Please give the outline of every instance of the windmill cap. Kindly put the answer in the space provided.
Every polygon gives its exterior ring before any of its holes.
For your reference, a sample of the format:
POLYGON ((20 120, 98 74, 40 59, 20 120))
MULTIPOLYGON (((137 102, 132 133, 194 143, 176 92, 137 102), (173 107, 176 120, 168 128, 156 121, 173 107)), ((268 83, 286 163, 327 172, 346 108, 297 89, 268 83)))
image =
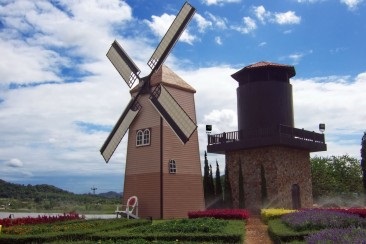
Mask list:
MULTIPOLYGON (((197 91, 169 68, 165 65, 162 65, 150 78, 150 82, 151 86, 156 86, 160 84, 160 83, 166 86, 170 86, 171 87, 189 92, 194 93, 197 91)), ((138 84, 129 92, 132 93, 137 92, 139 88, 138 84)))
POLYGON ((241 82, 250 82, 250 75, 258 72, 270 70, 279 73, 285 74, 288 79, 296 75, 296 72, 294 66, 281 64, 274 63, 272 62, 262 61, 246 66, 240 70, 235 73, 231 75, 236 81, 241 82))

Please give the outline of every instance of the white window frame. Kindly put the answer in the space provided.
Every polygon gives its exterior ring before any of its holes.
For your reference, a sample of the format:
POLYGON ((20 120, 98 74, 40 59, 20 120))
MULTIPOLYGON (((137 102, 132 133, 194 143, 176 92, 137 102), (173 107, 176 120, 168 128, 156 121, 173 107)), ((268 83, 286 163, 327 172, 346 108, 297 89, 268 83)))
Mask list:
POLYGON ((149 128, 145 128, 147 129, 141 129, 136 132, 136 145, 137 147, 150 145, 151 137, 151 132, 149 128))
POLYGON ((169 162, 169 173, 171 174, 175 174, 177 173, 177 169, 176 162, 174 159, 170 159, 169 162))

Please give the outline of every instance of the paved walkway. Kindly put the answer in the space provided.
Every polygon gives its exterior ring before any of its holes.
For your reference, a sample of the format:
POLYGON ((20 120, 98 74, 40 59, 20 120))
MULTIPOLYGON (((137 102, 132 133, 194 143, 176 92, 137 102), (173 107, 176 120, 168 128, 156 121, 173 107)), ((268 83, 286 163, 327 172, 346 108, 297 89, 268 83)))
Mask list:
POLYGON ((261 221, 259 217, 255 216, 249 218, 245 226, 246 226, 245 239, 244 244, 271 244, 273 243, 270 238, 268 233, 267 226, 261 221))

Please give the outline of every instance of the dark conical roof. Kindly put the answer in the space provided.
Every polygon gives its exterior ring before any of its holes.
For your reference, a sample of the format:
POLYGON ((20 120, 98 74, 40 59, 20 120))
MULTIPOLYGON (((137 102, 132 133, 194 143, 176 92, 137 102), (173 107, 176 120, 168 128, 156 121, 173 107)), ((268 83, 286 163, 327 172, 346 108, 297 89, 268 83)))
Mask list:
POLYGON ((262 61, 247 66, 243 68, 235 73, 231 75, 234 79, 240 82, 246 81, 250 75, 252 73, 269 70, 286 74, 286 77, 289 78, 293 77, 296 74, 294 66, 281 64, 274 63, 272 62, 262 61))

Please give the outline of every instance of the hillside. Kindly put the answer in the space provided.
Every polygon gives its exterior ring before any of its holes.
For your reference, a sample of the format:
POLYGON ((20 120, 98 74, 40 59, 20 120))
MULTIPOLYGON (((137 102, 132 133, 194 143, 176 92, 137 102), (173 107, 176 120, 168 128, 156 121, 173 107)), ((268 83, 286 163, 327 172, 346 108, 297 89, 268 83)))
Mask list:
POLYGON ((0 179, 0 205, 2 209, 17 209, 40 210, 54 210, 56 209, 65 211, 72 210, 72 211, 77 210, 85 211, 94 210, 102 210, 104 205, 112 205, 114 206, 121 201, 121 194, 115 192, 111 192, 96 194, 75 194, 61 189, 54 186, 45 184, 37 185, 25 185, 10 183, 0 179))

